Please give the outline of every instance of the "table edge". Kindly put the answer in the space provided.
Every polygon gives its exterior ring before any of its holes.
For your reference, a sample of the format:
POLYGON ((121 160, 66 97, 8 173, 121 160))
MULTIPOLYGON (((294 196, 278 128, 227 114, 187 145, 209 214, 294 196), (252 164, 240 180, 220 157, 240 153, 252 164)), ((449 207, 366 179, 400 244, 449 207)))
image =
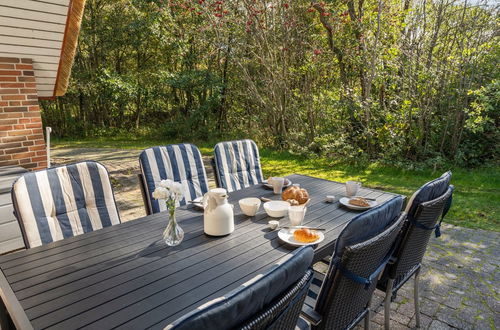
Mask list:
POLYGON ((8 312, 17 329, 28 330, 34 329, 25 312, 17 298, 11 288, 2 270, 0 270, 0 297, 5 305, 8 312))

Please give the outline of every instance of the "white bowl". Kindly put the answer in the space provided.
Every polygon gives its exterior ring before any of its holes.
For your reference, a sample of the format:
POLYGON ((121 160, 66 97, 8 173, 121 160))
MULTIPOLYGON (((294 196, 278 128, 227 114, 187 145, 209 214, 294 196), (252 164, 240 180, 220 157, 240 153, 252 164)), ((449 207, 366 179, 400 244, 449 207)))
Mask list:
POLYGON ((242 211, 245 215, 250 216, 255 216, 255 215, 259 209, 261 204, 261 200, 259 198, 251 197, 249 198, 244 198, 240 200, 239 199, 239 204, 242 211))
POLYGON ((284 217, 288 212, 290 205, 288 202, 284 201, 271 201, 264 203, 263 206, 267 214, 271 217, 273 217, 277 218, 284 217))

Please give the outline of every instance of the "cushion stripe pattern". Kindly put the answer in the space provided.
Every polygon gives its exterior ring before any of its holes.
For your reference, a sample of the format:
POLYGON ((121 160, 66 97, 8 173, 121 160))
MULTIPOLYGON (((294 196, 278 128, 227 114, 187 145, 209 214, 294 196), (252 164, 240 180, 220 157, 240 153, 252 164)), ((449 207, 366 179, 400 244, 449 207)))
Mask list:
POLYGON ((34 247, 92 231, 120 223, 120 220, 107 170, 104 166, 95 162, 88 161, 27 173, 18 179, 13 185, 12 194, 16 216, 23 230, 23 234, 27 247, 34 247))
POLYGON ((181 183, 184 189, 185 198, 179 202, 179 205, 185 205, 188 201, 204 195, 208 190, 208 181, 201 154, 198 148, 191 144, 173 144, 171 145, 154 147, 143 150, 139 157, 139 161, 147 193, 147 199, 152 213, 157 213, 166 210, 165 201, 153 199, 152 194, 161 180, 169 179, 181 183))
POLYGON ((220 186, 230 192, 261 183, 263 179, 258 148, 254 141, 246 139, 244 140, 221 142, 216 145, 214 149, 215 163, 215 170, 218 180, 220 186))

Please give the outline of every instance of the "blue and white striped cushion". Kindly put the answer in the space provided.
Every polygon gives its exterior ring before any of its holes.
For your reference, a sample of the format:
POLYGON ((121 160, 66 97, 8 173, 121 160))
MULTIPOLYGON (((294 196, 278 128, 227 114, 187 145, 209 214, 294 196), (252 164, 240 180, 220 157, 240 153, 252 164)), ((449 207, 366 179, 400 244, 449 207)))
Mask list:
POLYGON ((219 185, 224 188, 229 192, 237 190, 261 183, 263 179, 258 148, 253 140, 243 140, 223 142, 218 143, 214 149, 216 173, 219 185))
POLYGON ((22 228, 25 241, 27 247, 34 247, 92 231, 120 223, 120 220, 107 170, 103 165, 90 161, 78 163, 31 172, 23 175, 13 184, 12 194, 17 218, 22 228))
POLYGON ((152 198, 152 194, 158 184, 162 180, 168 179, 181 183, 184 189, 185 197, 179 204, 184 206, 187 201, 203 196, 208 190, 208 182, 201 154, 198 148, 191 144, 172 144, 174 145, 160 146, 145 149, 140 155, 139 160, 147 193, 148 202, 153 214, 166 210, 166 206, 164 202, 152 198))

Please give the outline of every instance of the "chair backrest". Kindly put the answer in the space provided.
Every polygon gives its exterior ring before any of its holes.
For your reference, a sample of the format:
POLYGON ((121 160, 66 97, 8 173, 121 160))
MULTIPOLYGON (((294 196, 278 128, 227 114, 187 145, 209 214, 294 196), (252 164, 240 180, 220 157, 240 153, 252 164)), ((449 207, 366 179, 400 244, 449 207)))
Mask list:
POLYGON ((410 199, 406 207, 405 211, 408 215, 409 218, 413 218, 417 209, 420 204, 428 201, 433 200, 444 194, 447 190, 450 184, 452 173, 453 172, 449 171, 444 173, 439 177, 425 184, 414 193, 410 199))
POLYGON ((388 275, 390 278, 395 279, 394 287, 397 288, 401 282, 405 279, 407 274, 411 274, 413 270, 419 267, 427 248, 430 237, 446 205, 452 196, 453 190, 452 186, 449 186, 444 194, 432 200, 424 202, 419 204, 414 213, 405 226, 402 233, 401 239, 394 253, 396 262, 386 269, 384 276, 388 275))
POLYGON ((208 190, 208 184, 207 177, 201 154, 198 148, 191 144, 171 144, 173 145, 159 146, 146 149, 142 151, 139 157, 139 161, 143 178, 143 182, 149 207, 152 213, 157 213, 166 210, 165 203, 153 198, 152 194, 160 181, 168 179, 181 183, 184 189, 185 194, 185 198, 180 201, 180 205, 185 205, 188 201, 204 195, 208 190))
POLYGON ((218 185, 230 192, 261 183, 263 180, 258 147, 253 140, 246 140, 230 141, 218 143, 214 148, 215 170, 218 185))
POLYGON ((104 165, 91 161, 86 161, 27 173, 14 182, 12 190, 12 198, 16 216, 19 222, 25 243, 27 248, 34 247, 121 223, 108 173, 104 165))
POLYGON ((263 275, 259 275, 223 297, 218 298, 202 306, 171 324, 166 329, 184 330, 201 329, 208 330, 243 329, 293 329, 297 323, 303 303, 313 276, 311 265, 313 258, 313 251, 311 247, 304 247, 293 252, 288 257, 283 259, 271 270, 263 275))
POLYGON ((401 212, 403 201, 403 197, 396 197, 382 205, 361 214, 354 218, 342 231, 337 242, 331 264, 320 290, 314 310, 321 315, 323 321, 314 329, 343 329, 348 328, 357 322, 367 312, 371 298, 376 285, 376 280, 390 256, 396 238, 406 218, 405 214, 401 212))

